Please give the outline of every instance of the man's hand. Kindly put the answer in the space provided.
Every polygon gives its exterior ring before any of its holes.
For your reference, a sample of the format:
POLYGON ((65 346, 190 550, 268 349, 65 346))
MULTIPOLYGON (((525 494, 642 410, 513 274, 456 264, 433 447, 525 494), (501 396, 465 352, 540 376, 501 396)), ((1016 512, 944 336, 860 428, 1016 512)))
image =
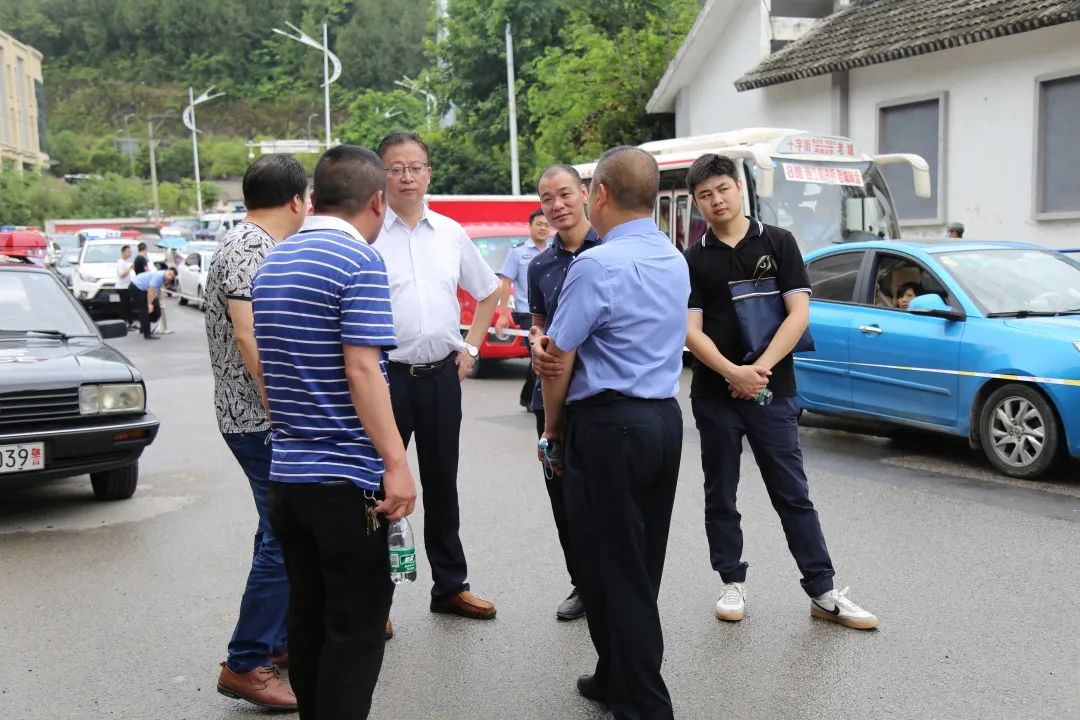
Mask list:
POLYGON ((503 311, 499 313, 495 323, 496 334, 501 336, 505 332, 508 327, 510 319, 510 312, 504 309, 503 311))
POLYGON ((548 348, 551 341, 550 337, 543 335, 539 327, 533 325, 529 333, 534 373, 544 379, 553 380, 563 373, 566 368, 561 361, 549 352, 548 348))
POLYGON ((550 445, 557 445, 557 462, 550 463, 538 447, 537 454, 539 460, 544 467, 556 475, 561 476, 564 470, 562 462, 562 448, 563 437, 561 431, 545 431, 542 436, 542 439, 546 439, 550 445))
POLYGON ((751 398, 767 387, 772 371, 760 365, 740 365, 730 372, 727 378, 734 398, 742 396, 751 398))
POLYGON ((461 349, 456 358, 456 363, 458 371, 459 381, 463 381, 465 379, 475 363, 474 359, 466 349, 461 349))
POLYGON ((375 510, 390 520, 396 520, 409 515, 413 512, 417 494, 414 480, 406 461, 393 465, 387 464, 382 482, 384 499, 376 502, 375 510))

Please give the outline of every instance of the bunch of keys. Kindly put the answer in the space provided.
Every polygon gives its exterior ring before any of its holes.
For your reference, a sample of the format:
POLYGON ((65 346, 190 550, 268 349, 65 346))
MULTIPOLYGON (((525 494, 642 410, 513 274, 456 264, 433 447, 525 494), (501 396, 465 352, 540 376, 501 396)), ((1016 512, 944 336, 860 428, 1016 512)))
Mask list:
POLYGON ((550 480, 562 472, 562 449, 561 444, 557 441, 543 436, 538 443, 537 450, 538 457, 543 467, 546 479, 550 480))
POLYGON ((381 526, 381 521, 379 516, 375 509, 375 504, 377 499, 374 492, 370 491, 365 491, 365 496, 366 534, 370 536, 378 531, 381 526))

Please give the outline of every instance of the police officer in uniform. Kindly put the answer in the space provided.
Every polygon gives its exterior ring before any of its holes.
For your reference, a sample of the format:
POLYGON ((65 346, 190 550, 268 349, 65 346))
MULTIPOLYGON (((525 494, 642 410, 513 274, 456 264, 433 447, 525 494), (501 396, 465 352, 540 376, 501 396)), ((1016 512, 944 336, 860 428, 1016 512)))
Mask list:
POLYGON ((660 180, 656 162, 646 151, 622 145, 605 152, 595 170, 589 197, 591 223, 605 242, 579 255, 570 266, 548 334, 538 340, 547 357, 536 368, 542 378, 546 419, 545 440, 563 445, 562 468, 572 547, 590 632, 598 657, 595 673, 578 679, 578 692, 611 708, 603 717, 612 720, 666 720, 673 717, 671 700, 661 674, 663 640, 657 603, 680 461, 683 423, 677 400, 686 330, 684 307, 691 293, 687 263, 651 218, 660 180))

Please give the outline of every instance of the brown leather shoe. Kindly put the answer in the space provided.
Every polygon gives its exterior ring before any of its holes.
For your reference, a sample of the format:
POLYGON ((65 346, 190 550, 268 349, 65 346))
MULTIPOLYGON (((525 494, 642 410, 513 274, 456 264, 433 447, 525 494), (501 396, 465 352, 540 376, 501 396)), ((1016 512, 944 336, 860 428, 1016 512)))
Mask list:
POLYGON ((469 591, 464 591, 456 595, 441 599, 432 599, 430 607, 431 612, 436 613, 452 614, 473 619, 482 619, 486 620, 496 618, 496 609, 494 604, 478 597, 469 591))
POLYGON ((217 687, 218 692, 228 697, 246 701, 260 707, 275 710, 297 710, 297 701, 295 695, 287 683, 282 680, 275 667, 257 668, 246 673, 239 674, 232 671, 222 661, 217 687))
POLYGON ((386 625, 385 632, 385 640, 389 640, 393 638, 394 634, 394 630, 392 620, 388 618, 386 625))
POLYGON ((286 651, 279 655, 271 656, 270 660, 273 665, 280 669, 289 669, 289 653, 286 651))

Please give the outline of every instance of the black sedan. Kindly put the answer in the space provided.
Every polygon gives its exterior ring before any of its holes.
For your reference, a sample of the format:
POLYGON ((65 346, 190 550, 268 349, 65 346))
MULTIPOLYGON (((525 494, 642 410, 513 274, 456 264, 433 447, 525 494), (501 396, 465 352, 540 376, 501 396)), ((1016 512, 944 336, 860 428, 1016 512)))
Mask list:
POLYGON ((49 479, 89 474, 94 495, 99 500, 127 499, 133 495, 138 481, 138 460, 144 448, 155 439, 159 421, 146 410, 146 390, 139 372, 124 355, 104 343, 103 339, 126 335, 126 326, 120 319, 94 323, 53 273, 26 264, 0 264, 0 492, 5 479, 49 479))

